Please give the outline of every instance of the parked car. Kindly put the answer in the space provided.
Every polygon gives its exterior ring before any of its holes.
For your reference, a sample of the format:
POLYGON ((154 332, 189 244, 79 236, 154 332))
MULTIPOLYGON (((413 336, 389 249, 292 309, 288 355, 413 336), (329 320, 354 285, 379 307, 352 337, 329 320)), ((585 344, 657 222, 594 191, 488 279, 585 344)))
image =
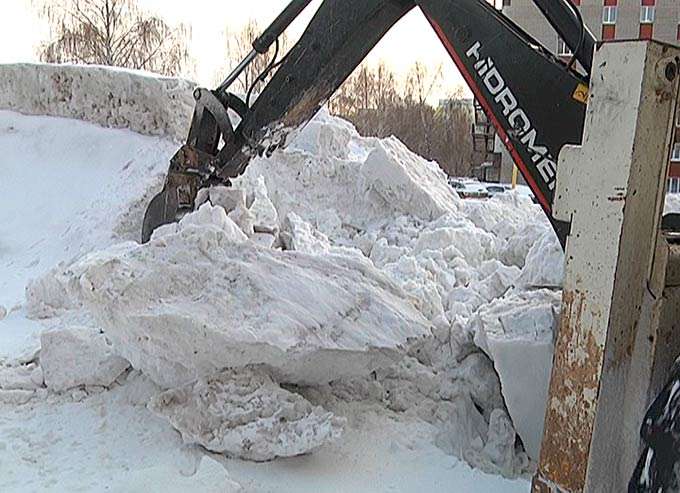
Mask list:
POLYGON ((453 178, 449 178, 448 181, 449 185, 457 191, 462 190, 464 190, 466 187, 465 183, 461 180, 453 178))
MULTIPOLYGON (((461 198, 468 199, 481 199, 490 198, 496 195, 505 193, 513 190, 511 184, 493 183, 481 182, 475 179, 460 177, 448 177, 448 184, 456 191, 461 198)), ((514 191, 520 195, 525 195, 529 197, 537 204, 537 201, 529 187, 525 185, 517 185, 514 191)))
POLYGON ((494 184, 495 185, 490 185, 486 186, 486 190, 487 190, 489 197, 493 197, 495 195, 500 193, 504 193, 511 188, 502 185, 498 185, 494 184))

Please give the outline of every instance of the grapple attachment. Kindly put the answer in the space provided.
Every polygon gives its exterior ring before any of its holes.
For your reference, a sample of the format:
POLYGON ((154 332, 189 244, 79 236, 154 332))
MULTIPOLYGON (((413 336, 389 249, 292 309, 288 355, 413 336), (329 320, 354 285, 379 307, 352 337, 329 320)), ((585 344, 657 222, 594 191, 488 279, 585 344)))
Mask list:
POLYGON ((228 179, 218 176, 219 163, 223 163, 239 150, 240 146, 237 141, 228 113, 230 105, 240 114, 245 106, 232 95, 226 95, 220 99, 211 91, 204 89, 196 89, 194 96, 196 100, 196 106, 187 143, 181 147, 171 160, 170 165, 162 191, 155 196, 148 205, 143 222, 142 235, 142 243, 148 242, 155 229, 162 225, 174 222, 193 209, 194 201, 199 190, 204 187, 219 184, 229 184, 228 179))
MULTIPOLYGON (((199 88, 194 93, 196 105, 187 142, 172 158, 163 190, 152 199, 145 213, 142 231, 142 243, 148 242, 155 229, 162 225, 174 222, 193 209, 194 201, 199 190, 207 186, 220 184, 229 185, 229 176, 237 176, 242 164, 238 157, 245 141, 234 129, 229 117, 230 109, 239 115, 242 121, 246 120, 250 113, 248 106, 244 101, 227 91, 231 85, 258 55, 266 53, 288 26, 309 4, 312 0, 292 0, 285 9, 253 44, 253 49, 215 91, 199 88)), ((276 67, 273 61, 261 76, 265 76, 276 67)))

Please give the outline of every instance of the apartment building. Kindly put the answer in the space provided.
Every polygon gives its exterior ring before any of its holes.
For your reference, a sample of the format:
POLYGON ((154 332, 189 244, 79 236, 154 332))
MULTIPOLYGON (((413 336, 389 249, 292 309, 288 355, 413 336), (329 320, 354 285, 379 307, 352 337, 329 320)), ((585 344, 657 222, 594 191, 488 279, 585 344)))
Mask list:
MULTIPOLYGON (((680 0, 571 0, 580 10, 585 23, 591 32, 601 41, 637 39, 655 39, 663 42, 680 45, 680 0)), ((532 0, 502 0, 502 12, 555 54, 568 60, 571 54, 568 48, 540 12, 532 0)), ((680 192, 680 118, 676 125, 676 143, 672 149, 669 191, 680 192)), ((496 139, 495 151, 501 152, 501 181, 507 181, 512 171, 512 161, 500 140, 496 139)))

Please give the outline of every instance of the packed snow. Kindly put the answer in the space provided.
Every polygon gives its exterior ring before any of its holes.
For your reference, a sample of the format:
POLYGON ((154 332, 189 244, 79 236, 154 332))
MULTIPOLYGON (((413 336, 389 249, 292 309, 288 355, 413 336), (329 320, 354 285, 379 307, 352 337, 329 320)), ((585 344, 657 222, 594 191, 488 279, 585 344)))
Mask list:
MULTIPOLYGON (((194 212, 156 231, 148 244, 137 244, 145 202, 157 190, 175 139, 186 112, 169 117, 155 100, 145 102, 159 117, 133 129, 162 139, 65 119, 0 112, 0 167, 8 172, 0 182, 2 237, 0 343, 0 487, 3 491, 96 489, 104 485, 115 491, 138 490, 149 484, 168 490, 235 491, 448 491, 454 483, 463 491, 526 491, 538 455, 562 277, 562 250, 540 208, 525 194, 510 191, 486 200, 461 200, 437 165, 414 154, 396 139, 362 138, 350 124, 323 111, 296 133, 286 150, 255 159, 231 188, 217 187, 201 192, 194 212)), ((164 98, 184 102, 183 84, 99 68, 81 74, 71 66, 71 117, 80 118, 81 91, 98 81, 125 90, 116 111, 132 121, 141 98, 160 84, 177 90, 164 98)), ((13 110, 62 114, 61 106, 37 99, 13 110)), ((39 85, 59 69, 38 66, 30 84, 39 85)), ((118 120, 98 116, 98 125, 127 126, 118 120)))
POLYGON ((20 63, 2 65, 0 72, 0 108, 30 115, 45 115, 71 118, 97 124, 105 127, 127 129, 143 135, 160 136, 180 142, 186 137, 194 105, 192 94, 193 84, 186 80, 161 77, 155 74, 101 66, 84 66, 20 63))

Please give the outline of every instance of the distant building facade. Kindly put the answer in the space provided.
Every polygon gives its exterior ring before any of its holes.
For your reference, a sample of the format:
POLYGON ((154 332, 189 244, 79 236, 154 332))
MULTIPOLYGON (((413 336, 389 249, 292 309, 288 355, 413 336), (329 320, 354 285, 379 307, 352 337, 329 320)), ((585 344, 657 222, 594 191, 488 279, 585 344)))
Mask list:
MULTIPOLYGON (((580 10, 585 23, 591 32, 601 41, 636 39, 653 39, 672 44, 680 45, 680 0, 571 0, 580 10)), ((566 61, 572 56, 569 49, 531 0, 502 0, 502 12, 548 49, 566 61)), ((672 153, 669 186, 670 192, 680 192, 680 117, 676 125, 676 138, 672 153)), ((514 164, 507 150, 496 135, 494 150, 500 157, 500 166, 499 177, 501 182, 509 181, 514 164)))

